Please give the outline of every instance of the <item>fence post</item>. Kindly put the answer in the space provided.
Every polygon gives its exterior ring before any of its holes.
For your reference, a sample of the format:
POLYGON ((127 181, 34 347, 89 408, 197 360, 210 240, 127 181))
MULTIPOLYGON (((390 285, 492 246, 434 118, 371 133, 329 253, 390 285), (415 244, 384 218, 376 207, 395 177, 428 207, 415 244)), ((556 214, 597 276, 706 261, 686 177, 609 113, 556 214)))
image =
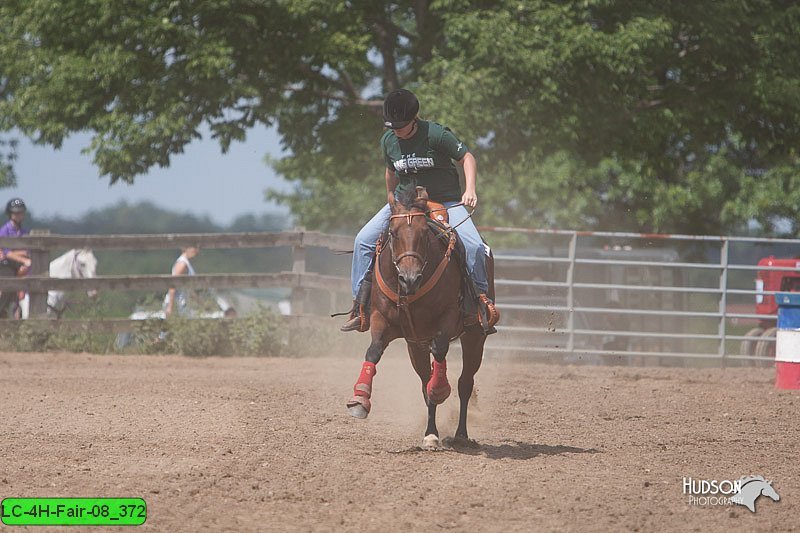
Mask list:
MULTIPOLYGON (((45 249, 30 249, 31 263, 30 275, 49 277, 50 251, 45 249)), ((40 318, 46 316, 47 312, 47 299, 48 292, 29 292, 30 302, 29 314, 31 318, 40 318)), ((50 235, 50 230, 32 230, 30 235, 50 235)))
POLYGON ((578 233, 573 231, 569 244, 568 255, 569 263, 566 282, 568 286, 567 296, 568 318, 567 322, 568 334, 568 341, 567 348, 570 355, 574 353, 574 277, 577 241, 578 233))
MULTIPOLYGON (((304 227, 300 226, 293 230, 300 233, 300 245, 293 246, 292 251, 292 272, 302 274, 306 272, 306 251, 303 242, 303 235, 305 231, 304 227)), ((304 288, 296 286, 292 288, 291 301, 291 315, 301 315, 304 311, 304 304, 306 293, 304 288)))
POLYGON ((718 348, 718 352, 721 358, 721 365, 724 369, 726 365, 726 329, 727 307, 727 287, 729 254, 729 239, 723 239, 723 242, 720 253, 721 253, 720 262, 721 269, 719 282, 720 294, 719 306, 720 318, 718 333, 720 340, 718 348))

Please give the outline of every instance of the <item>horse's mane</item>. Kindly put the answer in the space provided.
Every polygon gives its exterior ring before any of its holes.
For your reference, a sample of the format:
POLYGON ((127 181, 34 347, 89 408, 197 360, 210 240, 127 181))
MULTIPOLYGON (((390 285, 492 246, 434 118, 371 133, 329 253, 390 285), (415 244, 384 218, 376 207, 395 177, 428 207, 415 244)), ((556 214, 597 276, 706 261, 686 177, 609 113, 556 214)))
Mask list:
POLYGON ((417 194, 416 187, 410 187, 403 190, 401 190, 399 194, 395 196, 395 201, 401 205, 406 209, 410 210, 412 209, 427 210, 427 200, 423 198, 419 198, 417 194))
MULTIPOLYGON (((76 256, 78 257, 85 258, 95 258, 95 257, 91 249, 86 248, 82 248, 77 250, 76 256)), ((72 249, 71 252, 73 251, 72 249)))
POLYGON ((74 255, 75 251, 73 248, 51 261, 51 265, 57 268, 71 260, 74 255))
POLYGON ((69 276, 75 259, 80 258, 84 261, 90 263, 92 268, 96 268, 97 260, 91 249, 84 248, 78 249, 71 249, 60 256, 51 261, 49 269, 51 276, 59 275, 69 276))

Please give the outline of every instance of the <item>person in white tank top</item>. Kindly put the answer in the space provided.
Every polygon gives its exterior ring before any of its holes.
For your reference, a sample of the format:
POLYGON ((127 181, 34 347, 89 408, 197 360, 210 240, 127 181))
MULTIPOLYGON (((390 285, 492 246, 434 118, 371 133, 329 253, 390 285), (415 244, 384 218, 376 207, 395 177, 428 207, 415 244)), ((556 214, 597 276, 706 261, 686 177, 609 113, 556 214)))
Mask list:
MULTIPOLYGON (((184 290, 177 290, 174 288, 170 288, 165 297, 163 306, 166 318, 170 316, 175 312, 181 315, 186 314, 188 309, 187 292, 184 290)), ((190 260, 197 256, 200 247, 192 246, 186 248, 182 248, 182 252, 173 265, 171 274, 174 276, 187 275, 192 276, 196 274, 190 260)))

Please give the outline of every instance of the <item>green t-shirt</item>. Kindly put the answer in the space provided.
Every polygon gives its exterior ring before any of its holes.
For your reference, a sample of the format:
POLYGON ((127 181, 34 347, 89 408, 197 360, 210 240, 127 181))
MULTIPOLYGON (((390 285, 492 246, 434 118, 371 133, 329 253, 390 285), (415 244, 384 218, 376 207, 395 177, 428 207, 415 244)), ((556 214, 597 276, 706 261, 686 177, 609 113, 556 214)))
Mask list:
POLYGON ((457 170, 452 160, 460 161, 469 150, 449 129, 437 123, 418 119, 418 131, 409 139, 399 139, 392 130, 387 130, 381 138, 381 144, 387 168, 394 170, 400 182, 395 191, 399 192, 411 186, 413 178, 417 185, 426 187, 431 200, 438 202, 460 201, 462 195, 457 170))

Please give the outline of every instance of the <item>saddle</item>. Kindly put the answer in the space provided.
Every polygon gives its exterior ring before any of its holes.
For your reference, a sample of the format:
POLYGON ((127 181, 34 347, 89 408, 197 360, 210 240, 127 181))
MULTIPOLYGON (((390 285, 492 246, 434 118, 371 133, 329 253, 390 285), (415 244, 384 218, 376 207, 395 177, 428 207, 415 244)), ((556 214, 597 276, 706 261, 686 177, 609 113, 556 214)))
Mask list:
POLYGON ((432 220, 441 224, 448 225, 449 223, 449 214, 446 207, 443 204, 435 202, 431 200, 427 200, 428 209, 427 209, 429 218, 432 220))

